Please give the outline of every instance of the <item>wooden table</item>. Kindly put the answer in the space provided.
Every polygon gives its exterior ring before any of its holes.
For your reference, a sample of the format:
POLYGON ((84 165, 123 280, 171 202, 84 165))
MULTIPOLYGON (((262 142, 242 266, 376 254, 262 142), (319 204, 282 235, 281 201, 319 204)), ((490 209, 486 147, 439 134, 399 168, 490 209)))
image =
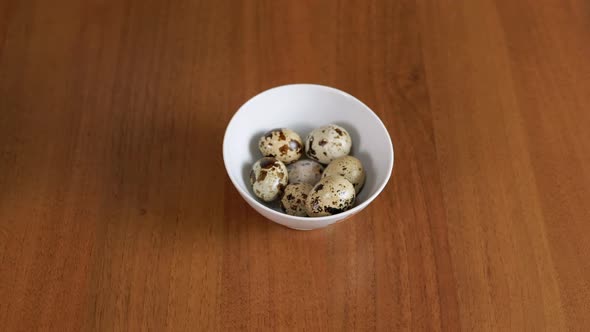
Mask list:
POLYGON ((0 0, 0 330, 5 331, 195 331, 251 329, 426 331, 581 331, 590 329, 590 4, 587 0, 413 1, 62 0, 56 1, 0 0), (226 177, 220 150, 225 126, 238 107, 254 94, 271 87, 294 82, 310 82, 338 87, 356 96, 373 108, 385 123, 395 144, 396 162, 390 184, 371 206, 344 223, 313 232, 296 232, 267 221, 246 205, 226 177))

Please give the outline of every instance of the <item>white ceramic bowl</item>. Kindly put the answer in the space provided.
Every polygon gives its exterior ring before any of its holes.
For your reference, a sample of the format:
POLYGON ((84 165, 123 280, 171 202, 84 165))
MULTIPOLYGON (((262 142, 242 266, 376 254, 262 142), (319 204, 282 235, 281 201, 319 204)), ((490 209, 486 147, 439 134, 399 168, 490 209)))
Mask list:
POLYGON ((394 156, 393 146, 387 130, 376 114, 358 99, 342 91, 325 86, 308 84, 295 84, 276 87, 258 94, 240 107, 227 126, 223 144, 223 158, 228 175, 235 187, 248 204, 265 217, 287 227, 300 230, 309 230, 325 227, 349 217, 367 207, 379 194, 388 182, 393 168, 394 156), (253 193, 249 181, 249 173, 254 162, 262 157, 257 145, 259 138, 266 132, 274 128, 286 127, 298 132, 303 140, 313 128, 333 123, 344 127, 351 135, 353 142, 352 155, 360 159, 366 170, 366 182, 356 201, 355 207, 337 215, 321 217, 299 217, 287 215, 280 210, 278 203, 271 205, 259 201, 253 193))

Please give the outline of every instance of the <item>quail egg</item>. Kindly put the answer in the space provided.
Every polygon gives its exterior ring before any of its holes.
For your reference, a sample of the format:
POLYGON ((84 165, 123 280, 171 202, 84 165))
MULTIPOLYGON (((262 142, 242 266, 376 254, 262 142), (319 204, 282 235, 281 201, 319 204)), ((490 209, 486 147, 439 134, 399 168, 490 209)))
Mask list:
POLYGON ((296 162, 287 166, 289 179, 289 183, 307 183, 313 186, 321 179, 322 174, 324 167, 319 163, 315 161, 311 160, 300 160, 296 162))
POLYGON ((274 200, 282 194, 284 189, 288 182, 288 172, 286 166, 281 161, 271 157, 263 157, 254 164, 250 174, 250 182, 253 188, 255 195, 264 201, 269 202, 274 200))
POLYGON ((307 156, 311 159, 318 161, 323 164, 327 164, 335 159, 349 154, 352 146, 351 138, 348 132, 343 128, 334 124, 330 124, 313 130, 306 138, 305 149, 307 156))
POLYGON ((288 184, 285 189, 284 194, 281 200, 281 207, 283 211, 290 215, 297 216, 307 216, 305 205, 306 200, 310 191, 312 190, 313 186, 307 183, 298 183, 294 184, 288 184))
POLYGON ((357 195, 365 182, 365 171, 363 166, 360 160, 352 156, 345 156, 336 159, 331 162, 326 168, 322 176, 322 177, 333 176, 341 176, 348 180, 354 187, 357 195))
POLYGON ((342 177, 338 176, 329 176, 320 180, 311 190, 306 200, 306 211, 309 216, 314 217, 334 215, 345 211, 349 209, 354 205, 355 199, 355 191, 353 186, 349 181, 342 177))
POLYGON ((286 128, 277 128, 268 132, 259 139, 259 148, 263 156, 268 157, 273 157, 281 161, 286 164, 288 164, 299 159, 303 153, 303 145, 300 136, 295 132, 286 128))

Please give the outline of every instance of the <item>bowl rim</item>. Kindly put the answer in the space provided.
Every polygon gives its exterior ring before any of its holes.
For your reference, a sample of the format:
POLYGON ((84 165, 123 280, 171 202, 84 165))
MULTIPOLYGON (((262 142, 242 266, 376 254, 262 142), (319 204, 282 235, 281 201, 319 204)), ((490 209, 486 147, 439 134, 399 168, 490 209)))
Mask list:
POLYGON ((336 218, 343 219, 351 216, 361 211, 375 199, 383 190, 388 183, 392 174, 395 158, 393 144, 387 129, 376 113, 364 103, 360 100, 348 93, 333 87, 318 84, 302 83, 289 84, 277 86, 263 91, 257 94, 242 104, 229 121, 225 129, 222 148, 223 159, 226 172, 233 185, 247 202, 254 205, 271 214, 295 221, 308 221, 312 220, 323 221, 329 221, 336 218), (379 186, 375 192, 371 195, 362 203, 356 206, 351 209, 335 215, 316 217, 307 217, 293 216, 273 209, 260 202, 249 193, 242 189, 230 171, 226 159, 226 142, 229 129, 233 125, 237 115, 244 110, 246 106, 265 94, 275 90, 293 87, 306 87, 334 92, 341 94, 360 104, 367 113, 375 119, 379 123, 387 138, 391 157, 387 169, 387 173, 385 179, 379 186))

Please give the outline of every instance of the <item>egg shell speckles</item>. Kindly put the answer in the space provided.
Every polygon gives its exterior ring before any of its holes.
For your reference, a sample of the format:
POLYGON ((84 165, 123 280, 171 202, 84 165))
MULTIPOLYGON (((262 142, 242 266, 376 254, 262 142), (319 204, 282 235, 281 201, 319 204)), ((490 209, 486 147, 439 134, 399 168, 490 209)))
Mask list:
POLYGON ((320 180, 320 182, 313 187, 308 196, 306 202, 306 208, 307 214, 311 217, 329 216, 343 212, 353 207, 356 197, 353 185, 347 180, 342 177, 329 176, 320 180))
POLYGON ((303 217, 307 216, 305 205, 309 192, 312 190, 313 186, 309 184, 305 183, 299 183, 295 184, 289 184, 285 189, 284 194, 281 200, 281 207, 284 212, 290 215, 303 217))
POLYGON ((303 145, 300 136, 295 132, 286 128, 277 128, 268 132, 259 139, 258 146, 263 156, 268 157, 273 157, 287 164, 291 163, 299 159, 303 154, 303 145))
POLYGON ((349 154, 352 146, 352 141, 349 133, 343 128, 334 124, 330 124, 313 130, 307 137, 305 143, 305 149, 307 156, 311 159, 318 161, 323 164, 327 164, 335 159, 349 154))
POLYGON ((286 167, 282 162, 271 157, 263 157, 254 164, 250 174, 250 182, 256 196, 266 202, 272 201, 278 198, 283 192, 288 182, 288 172, 286 167))
POLYGON ((334 176, 341 176, 343 177, 353 184, 356 194, 358 194, 365 182, 365 171, 363 166, 360 160, 352 156, 346 156, 335 159, 331 162, 326 168, 321 177, 334 176))
POLYGON ((287 166, 289 178, 289 183, 307 183, 313 186, 320 181, 324 167, 319 163, 315 161, 311 160, 300 160, 296 162, 287 166))

